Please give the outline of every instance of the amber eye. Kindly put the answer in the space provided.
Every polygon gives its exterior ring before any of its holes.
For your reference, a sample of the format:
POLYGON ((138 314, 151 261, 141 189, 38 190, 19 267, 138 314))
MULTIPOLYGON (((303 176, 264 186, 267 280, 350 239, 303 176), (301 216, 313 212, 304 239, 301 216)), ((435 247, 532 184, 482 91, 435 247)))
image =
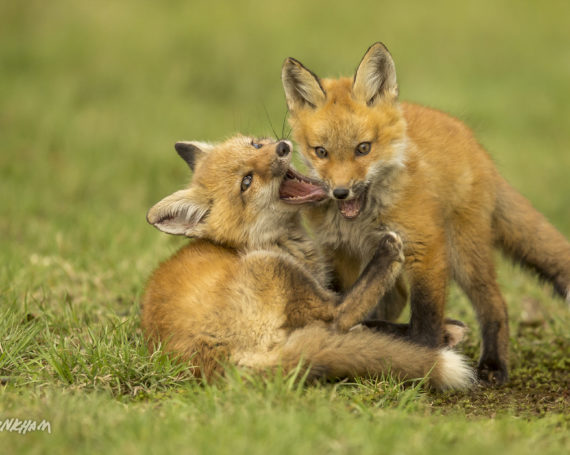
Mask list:
POLYGON ((241 184, 241 191, 243 192, 247 190, 250 186, 252 182, 253 178, 253 174, 250 173, 243 178, 241 184))
POLYGON ((328 152, 327 151, 324 147, 320 146, 319 147, 315 147, 315 152, 317 156, 318 157, 322 159, 326 158, 328 156, 328 152))
POLYGON ((251 144, 254 148, 259 149, 263 147, 263 144, 259 143, 255 143, 253 139, 251 142, 251 144))
POLYGON ((356 155, 359 156, 367 155, 370 151, 371 147, 371 143, 369 142, 362 142, 356 147, 355 152, 356 155))

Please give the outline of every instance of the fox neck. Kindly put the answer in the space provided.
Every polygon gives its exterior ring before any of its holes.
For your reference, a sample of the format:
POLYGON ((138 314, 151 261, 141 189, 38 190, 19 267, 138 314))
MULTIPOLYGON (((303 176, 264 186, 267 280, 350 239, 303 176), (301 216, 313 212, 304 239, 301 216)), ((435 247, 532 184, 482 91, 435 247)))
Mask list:
POLYGON ((328 287, 330 279, 331 266, 325 261, 325 257, 315 241, 311 238, 303 227, 299 225, 297 230, 291 231, 287 237, 282 239, 278 246, 282 252, 290 255, 297 261, 309 272, 311 276, 319 282, 323 287, 328 287))
POLYGON ((388 161, 376 163, 369 172, 367 178, 368 185, 367 204, 364 211, 361 215, 365 215, 377 217, 397 204, 409 182, 409 177, 413 156, 414 147, 410 140, 405 136, 396 144, 392 146, 395 148, 395 156, 388 161))
POLYGON ((301 220, 300 214, 296 214, 292 219, 282 222, 272 230, 250 236, 248 243, 241 248, 237 248, 243 253, 250 253, 254 251, 265 250, 281 254, 287 256, 291 259, 300 264, 301 267, 309 272, 311 276, 324 286, 328 284, 329 278, 329 266, 325 261, 324 256, 321 251, 303 226, 301 220))

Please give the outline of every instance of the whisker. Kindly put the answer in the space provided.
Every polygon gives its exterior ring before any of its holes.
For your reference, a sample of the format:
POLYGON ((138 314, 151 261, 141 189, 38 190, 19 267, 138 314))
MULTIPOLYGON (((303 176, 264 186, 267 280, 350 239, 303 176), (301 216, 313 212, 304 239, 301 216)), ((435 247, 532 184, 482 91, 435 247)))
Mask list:
POLYGON ((273 125, 268 111, 264 103, 263 106, 263 107, 268 121, 271 129, 276 140, 279 140, 278 136, 275 129, 273 125))
POLYGON ((288 135, 287 138, 284 137, 284 133, 285 129, 286 121, 288 113, 288 109, 286 109, 285 112, 283 119, 281 133, 281 139, 287 139, 288 139, 288 135))

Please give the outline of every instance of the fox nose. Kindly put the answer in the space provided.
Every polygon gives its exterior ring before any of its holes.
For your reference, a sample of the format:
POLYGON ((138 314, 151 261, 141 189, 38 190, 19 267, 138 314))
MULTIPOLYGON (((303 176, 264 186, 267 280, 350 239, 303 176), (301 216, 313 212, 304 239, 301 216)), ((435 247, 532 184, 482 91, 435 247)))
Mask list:
POLYGON ((342 187, 338 187, 333 190, 333 194, 336 199, 345 199, 348 197, 349 193, 349 189, 342 187))
POLYGON ((284 157, 290 153, 290 149, 289 145, 286 142, 282 141, 277 144, 276 151, 277 155, 282 158, 283 157, 284 157))

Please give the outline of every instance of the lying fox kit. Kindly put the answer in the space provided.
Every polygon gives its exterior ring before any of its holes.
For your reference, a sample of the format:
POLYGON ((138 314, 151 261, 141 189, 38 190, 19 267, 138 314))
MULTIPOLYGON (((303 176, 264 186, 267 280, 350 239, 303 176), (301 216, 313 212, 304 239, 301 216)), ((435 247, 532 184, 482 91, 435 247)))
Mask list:
POLYGON ((216 145, 191 142, 176 143, 176 149, 194 172, 190 186, 167 197, 150 209, 147 220, 163 232, 197 238, 159 266, 148 282, 142 303, 142 327, 151 348, 160 342, 167 351, 193 366, 195 375, 208 379, 223 371, 219 362, 261 370, 282 366, 287 371, 302 363, 311 378, 337 378, 391 373, 400 378, 418 378, 429 374, 429 384, 439 389, 468 387, 474 377, 463 357, 451 350, 423 347, 365 328, 348 331, 363 319, 400 272, 403 260, 402 243, 397 235, 388 232, 376 245, 371 260, 353 287, 342 297, 326 288, 326 271, 322 258, 306 234, 300 221, 300 207, 316 204, 327 198, 325 191, 313 181, 299 174, 290 167, 291 145, 286 141, 259 140, 238 136, 216 145))

